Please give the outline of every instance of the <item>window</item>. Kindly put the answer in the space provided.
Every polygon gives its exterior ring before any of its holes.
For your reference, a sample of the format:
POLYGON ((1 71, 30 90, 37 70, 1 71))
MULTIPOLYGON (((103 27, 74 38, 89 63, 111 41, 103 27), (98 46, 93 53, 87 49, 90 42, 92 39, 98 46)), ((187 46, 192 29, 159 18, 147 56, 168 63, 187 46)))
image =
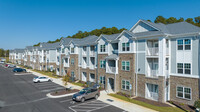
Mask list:
POLYGON ((74 53, 74 48, 71 48, 71 53, 74 53))
POLYGON ((125 90, 130 90, 130 81, 124 80, 122 80, 122 89, 125 90))
POLYGON ((122 43, 122 51, 130 51, 130 44, 128 43, 122 43))
POLYGON ((100 52, 105 52, 105 45, 100 45, 100 52))
POLYGON ((178 46, 178 50, 191 50, 191 39, 183 39, 181 40, 177 40, 177 46, 178 44, 177 48, 178 46))
POLYGON ((71 77, 75 77, 74 72, 75 71, 71 71, 71 77))
POLYGON ((63 47, 62 49, 62 53, 65 53, 65 49, 63 47))
POLYGON ((74 65, 74 59, 72 57, 71 62, 71 64, 74 65))
POLYGON ((190 68, 191 70, 191 65, 189 63, 185 63, 184 66, 185 70, 185 74, 190 74, 191 72, 190 68))
POLYGON ((178 43, 178 50, 183 50, 183 40, 179 40, 177 41, 178 43))
POLYGON ((105 68, 106 66, 106 61, 105 60, 101 60, 100 63, 100 68, 105 68))
POLYGON ((122 61, 122 70, 124 70, 129 71, 130 69, 130 62, 128 61, 122 61))
POLYGON ((185 50, 190 50, 191 48, 191 40, 189 39, 185 39, 185 50))
POLYGON ((178 97, 186 99, 191 99, 191 88, 185 87, 179 87, 181 86, 177 87, 177 94, 176 92, 177 96, 178 97))
POLYGON ((191 74, 191 64, 189 63, 177 63, 177 72, 183 74, 191 74))
POLYGON ((105 85, 105 76, 100 76, 100 83, 105 85))
POLYGON ((178 72, 177 70, 178 73, 183 73, 183 63, 177 63, 178 72))

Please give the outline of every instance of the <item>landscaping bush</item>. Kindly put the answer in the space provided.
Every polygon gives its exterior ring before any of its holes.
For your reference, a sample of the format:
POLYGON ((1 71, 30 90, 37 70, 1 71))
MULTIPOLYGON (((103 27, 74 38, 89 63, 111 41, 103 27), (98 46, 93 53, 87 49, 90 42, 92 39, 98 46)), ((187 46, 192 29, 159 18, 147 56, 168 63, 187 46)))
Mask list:
POLYGON ((195 101, 194 106, 196 108, 200 108, 200 100, 196 100, 198 101, 195 101))

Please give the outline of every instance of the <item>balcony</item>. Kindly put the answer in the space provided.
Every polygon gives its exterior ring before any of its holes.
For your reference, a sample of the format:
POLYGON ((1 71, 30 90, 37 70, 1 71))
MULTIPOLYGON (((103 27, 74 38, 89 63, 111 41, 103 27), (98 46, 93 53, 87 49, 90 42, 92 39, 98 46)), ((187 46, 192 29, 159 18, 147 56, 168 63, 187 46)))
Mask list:
POLYGON ((157 47, 151 47, 153 48, 148 48, 147 51, 147 55, 150 56, 158 56, 159 48, 157 47))
POLYGON ((159 71, 157 70, 151 70, 146 73, 148 74, 147 77, 155 78, 158 78, 158 75, 159 71))
POLYGON ((94 69, 95 67, 93 64, 89 66, 90 69, 94 69))
POLYGON ((82 55, 84 56, 88 55, 86 53, 86 51, 83 51, 82 55))
POLYGON ((114 54, 118 54, 118 49, 115 49, 111 52, 114 54))
POLYGON ((110 73, 115 74, 116 72, 116 67, 106 67, 106 73, 110 73))
POLYGON ((90 56, 95 56, 95 51, 90 51, 90 56))

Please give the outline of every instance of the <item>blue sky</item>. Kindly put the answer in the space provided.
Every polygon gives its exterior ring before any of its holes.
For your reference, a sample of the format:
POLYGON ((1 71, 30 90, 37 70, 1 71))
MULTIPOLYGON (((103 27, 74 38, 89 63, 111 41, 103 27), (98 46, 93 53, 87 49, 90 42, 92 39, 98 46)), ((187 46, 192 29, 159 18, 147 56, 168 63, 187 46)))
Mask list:
POLYGON ((20 48, 24 48, 25 46, 37 44, 39 42, 46 42, 49 40, 55 40, 63 36, 64 37, 74 34, 80 30, 83 31, 90 31, 94 29, 98 29, 104 27, 102 26, 109 27, 125 28, 129 29, 140 19, 149 19, 153 21, 159 14, 167 18, 172 16, 173 17, 193 18, 194 17, 200 16, 200 0, 0 0, 0 48, 9 49, 20 48))

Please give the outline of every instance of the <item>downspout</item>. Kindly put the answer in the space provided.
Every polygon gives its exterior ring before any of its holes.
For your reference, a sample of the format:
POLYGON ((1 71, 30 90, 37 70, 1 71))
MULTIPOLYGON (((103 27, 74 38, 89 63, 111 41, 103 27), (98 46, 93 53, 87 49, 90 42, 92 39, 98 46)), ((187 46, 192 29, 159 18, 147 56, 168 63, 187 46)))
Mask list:
POLYGON ((136 70, 136 83, 135 87, 136 85, 135 89, 136 88, 135 92, 135 96, 137 96, 137 81, 138 75, 137 77, 138 73, 138 39, 136 42, 136 68, 135 66, 136 70))

